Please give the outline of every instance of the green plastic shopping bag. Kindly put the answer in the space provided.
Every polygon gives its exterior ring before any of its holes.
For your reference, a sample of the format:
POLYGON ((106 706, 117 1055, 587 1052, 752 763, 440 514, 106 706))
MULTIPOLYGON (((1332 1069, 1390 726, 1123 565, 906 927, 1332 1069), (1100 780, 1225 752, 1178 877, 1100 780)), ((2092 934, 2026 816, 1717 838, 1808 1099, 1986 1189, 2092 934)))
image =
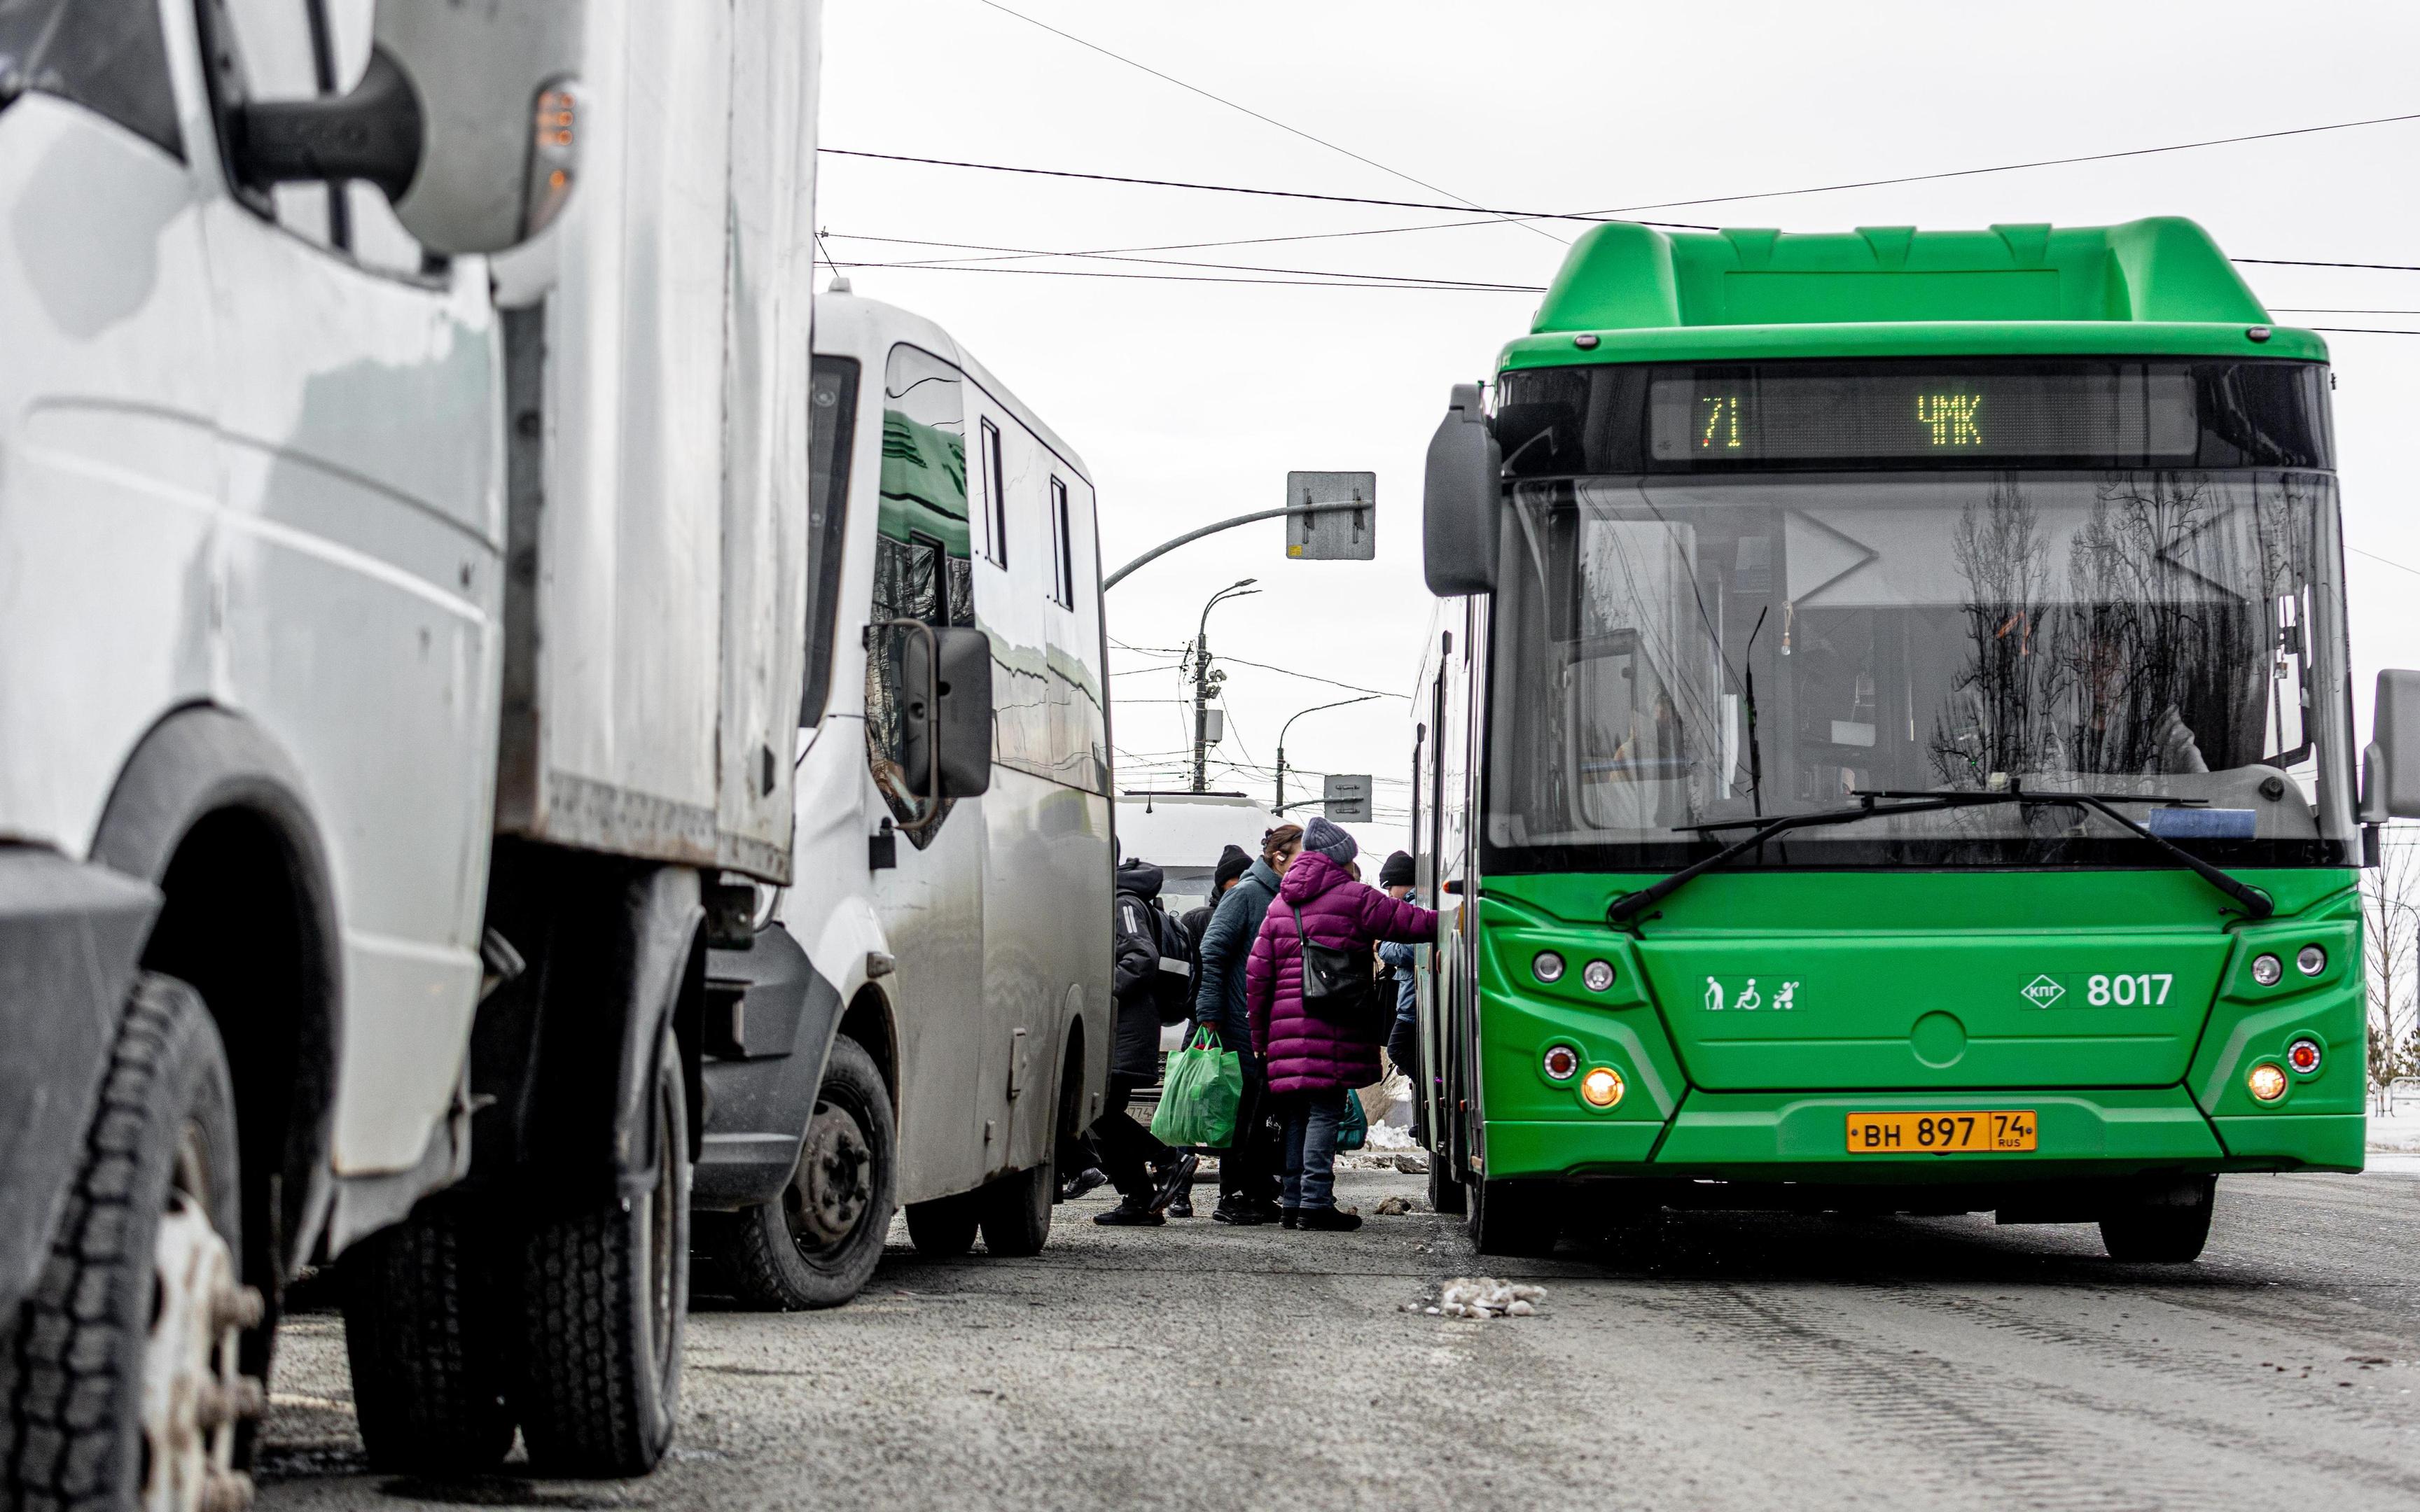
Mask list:
POLYGON ((1151 1122, 1151 1134, 1169 1146, 1224 1149, 1233 1142, 1243 1085, 1240 1055, 1221 1048, 1216 1030, 1206 1026, 1199 1029, 1189 1043, 1169 1057, 1159 1103, 1151 1122))

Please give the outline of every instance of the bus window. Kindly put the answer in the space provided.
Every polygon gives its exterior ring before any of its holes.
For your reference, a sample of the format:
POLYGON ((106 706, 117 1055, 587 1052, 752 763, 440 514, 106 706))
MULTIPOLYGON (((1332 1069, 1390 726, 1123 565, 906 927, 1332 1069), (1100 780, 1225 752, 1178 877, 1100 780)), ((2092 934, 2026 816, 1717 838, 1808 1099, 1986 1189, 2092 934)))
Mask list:
POLYGON ((1007 524, 1006 493, 1001 432, 989 420, 981 422, 983 473, 985 511, 985 556, 994 565, 1005 567, 1007 563, 1007 524))
MULTIPOLYGON (((916 618, 936 625, 972 625, 969 492, 964 440, 964 379, 954 366, 904 343, 892 347, 885 368, 879 512, 871 610, 872 622, 916 618)), ((895 819, 904 824, 918 817, 920 801, 910 795, 902 771, 896 703, 903 631, 890 631, 876 637, 867 660, 865 702, 868 758, 874 778, 895 819)), ((997 455, 996 432, 985 425, 985 444, 997 455)), ((920 846, 938 826, 918 833, 920 846)))
POLYGON ((818 722, 829 698, 831 656, 855 424, 860 365, 853 358, 817 356, 813 361, 810 409, 811 422, 807 580, 808 590, 805 678, 800 713, 801 728, 818 722))
POLYGON ((1063 479, 1053 476, 1049 481, 1054 580, 1052 599, 1063 608, 1074 608, 1074 574, 1071 526, 1067 487, 1063 479))

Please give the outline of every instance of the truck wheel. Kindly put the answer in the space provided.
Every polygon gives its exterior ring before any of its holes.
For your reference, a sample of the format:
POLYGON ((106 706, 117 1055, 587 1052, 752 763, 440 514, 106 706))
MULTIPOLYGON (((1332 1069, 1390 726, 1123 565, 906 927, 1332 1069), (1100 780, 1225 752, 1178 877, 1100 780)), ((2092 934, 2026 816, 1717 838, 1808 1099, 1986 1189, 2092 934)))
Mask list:
POLYGON ((2207 1243, 2214 1205, 2214 1176, 2203 1175, 2151 1190, 2133 1198, 2127 1207, 2102 1218, 2100 1227, 2106 1253, 2112 1259, 2130 1262, 2185 1263, 2195 1261, 2207 1243))
POLYGON ((675 1426, 688 1288, 690 1167, 687 1150, 686 1098, 677 1043, 668 1030, 660 1043, 646 1140, 658 1153, 657 1180, 649 1191, 632 1197, 607 1199, 585 1211, 540 1220, 528 1230, 520 1267, 524 1362, 517 1401, 532 1466, 545 1473, 587 1477, 635 1476, 652 1470, 670 1443, 675 1426))
POLYGON ((740 1301, 756 1306, 785 1311, 836 1306, 852 1299, 871 1277, 881 1257, 894 1204, 896 1141, 889 1091, 872 1057, 856 1041, 843 1034, 833 1043, 797 1167, 778 1199, 737 1212, 716 1248, 740 1301))
POLYGON ((1466 1189, 1468 1196, 1466 1223, 1477 1252, 1486 1255, 1542 1257, 1551 1254, 1559 1237, 1560 1223, 1551 1205, 1551 1195, 1536 1186, 1481 1179, 1471 1181, 1466 1189))
POLYGON ((240 1251, 240 1165, 230 1073, 215 1026, 194 990, 165 976, 138 977, 120 1022, 91 1129, 43 1266, 0 1350, 0 1504, 23 1509, 115 1509, 147 1504, 239 1507, 251 1500, 251 1480, 234 1465, 239 1432, 266 1404, 260 1381, 239 1372, 240 1338, 265 1321, 261 1293, 240 1284, 235 1256, 240 1251))
POLYGON ((919 1254, 929 1258, 948 1258, 965 1255, 974 1243, 981 1215, 977 1200, 981 1193, 964 1193, 925 1202, 908 1204, 904 1211, 909 1236, 919 1254))
POLYGON ((513 1369, 508 1342, 513 1329, 507 1287, 473 1213, 443 1201, 426 1204, 409 1219, 353 1246, 341 1262, 347 1344, 359 1425, 373 1471, 442 1476, 481 1473, 500 1464, 512 1445, 517 1419, 506 1398, 513 1369))

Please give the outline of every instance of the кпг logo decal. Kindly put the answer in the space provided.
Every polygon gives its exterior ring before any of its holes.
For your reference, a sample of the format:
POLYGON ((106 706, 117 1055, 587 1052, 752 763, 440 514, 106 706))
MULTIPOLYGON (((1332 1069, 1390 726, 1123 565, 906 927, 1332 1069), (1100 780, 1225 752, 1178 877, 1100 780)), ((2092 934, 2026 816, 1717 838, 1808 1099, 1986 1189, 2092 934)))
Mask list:
POLYGON ((2035 1008, 2048 1009, 2066 995, 2067 990, 2062 982, 2045 972, 2038 976, 2019 991, 2035 1008))

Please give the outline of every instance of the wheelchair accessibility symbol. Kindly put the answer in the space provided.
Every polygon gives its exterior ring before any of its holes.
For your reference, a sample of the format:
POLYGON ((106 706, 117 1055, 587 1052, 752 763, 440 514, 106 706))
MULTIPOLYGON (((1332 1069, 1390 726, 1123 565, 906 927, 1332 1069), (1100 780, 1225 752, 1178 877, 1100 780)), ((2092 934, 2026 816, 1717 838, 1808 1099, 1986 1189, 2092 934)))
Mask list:
POLYGON ((1769 1001, 1760 987, 1758 978, 1726 979, 1708 976, 1702 1003, 1708 1011, 1788 1011, 1796 1009, 1795 995, 1801 984, 1798 980, 1783 980, 1776 987, 1769 1001))

